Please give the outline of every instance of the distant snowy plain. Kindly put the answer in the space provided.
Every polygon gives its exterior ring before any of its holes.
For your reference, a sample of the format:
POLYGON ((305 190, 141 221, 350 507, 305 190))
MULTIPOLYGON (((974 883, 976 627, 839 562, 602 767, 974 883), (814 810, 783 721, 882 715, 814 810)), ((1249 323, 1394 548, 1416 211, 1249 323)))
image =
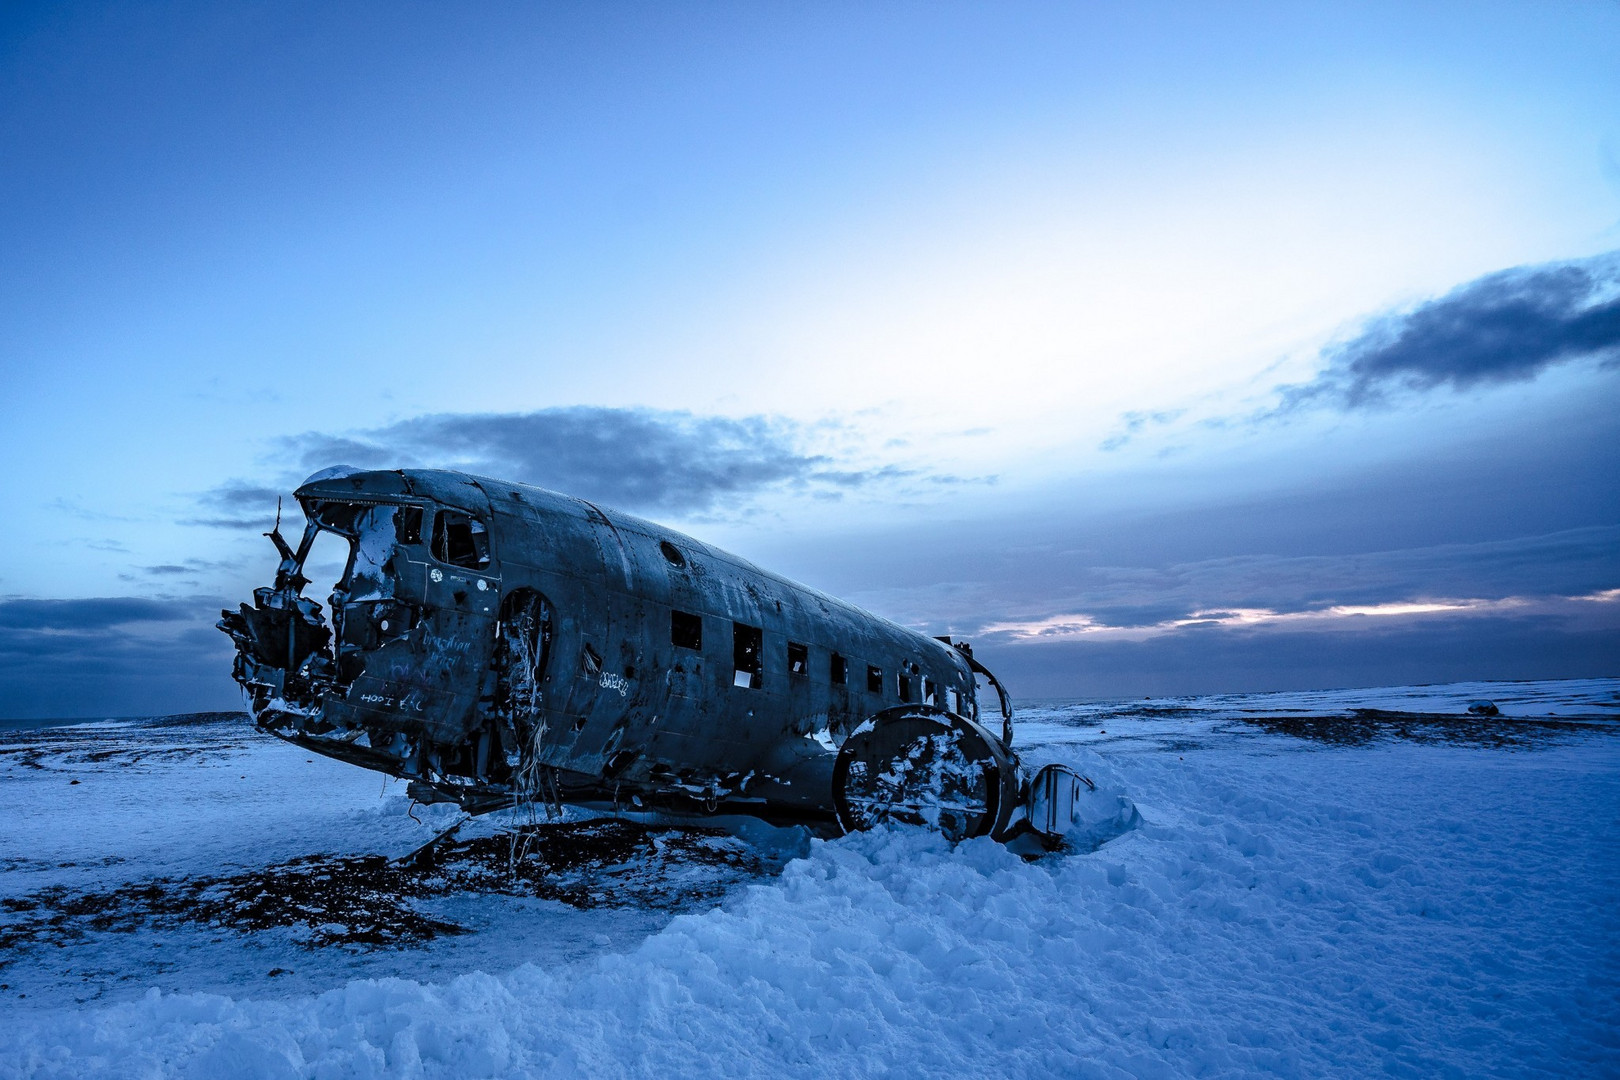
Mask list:
MULTIPOLYGON (((255 882, 407 853, 454 820, 443 808, 413 808, 397 783, 283 745, 231 717, 6 728, 0 740, 0 1077, 970 1076, 1085 1077, 1620 1076, 1620 679, 1032 705, 1021 709, 1016 744, 1028 763, 1064 760, 1132 795, 1144 824, 1095 850, 1024 861, 987 839, 951 846, 920 830, 881 831, 823 843, 784 831, 692 839, 697 860, 664 846, 574 875, 565 896, 514 889, 431 889, 399 910, 458 932, 368 935, 318 909, 257 929, 205 906, 225 889, 239 910, 261 910, 255 882), (1469 701, 1493 699, 1501 718, 1465 720, 1469 701)), ((507 821, 482 819, 465 832, 488 839, 507 821)))

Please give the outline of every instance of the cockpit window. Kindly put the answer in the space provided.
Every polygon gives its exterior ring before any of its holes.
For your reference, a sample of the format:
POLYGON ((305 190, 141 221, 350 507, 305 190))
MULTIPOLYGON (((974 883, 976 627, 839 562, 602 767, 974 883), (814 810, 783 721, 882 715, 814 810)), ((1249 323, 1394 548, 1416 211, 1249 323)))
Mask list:
POLYGON ((346 536, 353 536, 355 529, 355 518, 365 507, 359 504, 338 502, 325 502, 316 505, 314 513, 317 523, 324 529, 346 536))
POLYGON ((354 537, 348 569, 341 585, 350 601, 387 598, 393 595, 393 579, 391 564, 396 538, 396 516, 393 508, 386 506, 357 507, 352 519, 354 537))
POLYGON ((417 506, 401 506, 395 513, 395 527, 399 543, 405 544, 419 544, 422 538, 421 531, 423 516, 422 508, 417 506))
POLYGON ((470 515, 457 511, 443 510, 438 513, 435 523, 432 547, 433 555, 442 562, 471 569, 483 569, 489 565, 487 529, 483 523, 470 515))

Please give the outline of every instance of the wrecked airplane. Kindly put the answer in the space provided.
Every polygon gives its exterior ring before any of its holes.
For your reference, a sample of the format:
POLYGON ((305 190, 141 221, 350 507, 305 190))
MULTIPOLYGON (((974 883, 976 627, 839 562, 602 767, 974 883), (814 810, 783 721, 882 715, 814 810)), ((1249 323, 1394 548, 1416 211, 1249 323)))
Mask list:
POLYGON ((315 474, 295 492, 307 523, 295 548, 277 528, 269 535, 281 556, 274 583, 218 623, 238 647, 233 670, 259 727, 303 748, 410 781, 410 796, 479 813, 524 803, 617 812, 648 821, 687 821, 741 814, 832 835, 889 821, 932 826, 954 840, 980 836, 1057 846, 1090 782, 1058 764, 1030 776, 1012 749, 1012 712, 1007 694, 968 646, 906 629, 667 528, 554 492, 447 471, 335 469, 315 474), (312 544, 325 532, 348 543, 347 563, 329 598, 329 612, 303 593, 312 544), (981 715, 980 689, 994 689, 997 719, 981 715))

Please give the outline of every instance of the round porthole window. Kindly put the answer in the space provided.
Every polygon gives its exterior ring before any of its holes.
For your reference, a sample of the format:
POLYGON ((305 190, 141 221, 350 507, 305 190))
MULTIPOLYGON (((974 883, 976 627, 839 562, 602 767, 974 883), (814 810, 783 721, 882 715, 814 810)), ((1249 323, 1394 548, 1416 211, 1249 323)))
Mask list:
POLYGON ((660 542, 660 549, 664 557, 673 567, 684 567, 686 563, 685 557, 673 544, 666 540, 660 542))

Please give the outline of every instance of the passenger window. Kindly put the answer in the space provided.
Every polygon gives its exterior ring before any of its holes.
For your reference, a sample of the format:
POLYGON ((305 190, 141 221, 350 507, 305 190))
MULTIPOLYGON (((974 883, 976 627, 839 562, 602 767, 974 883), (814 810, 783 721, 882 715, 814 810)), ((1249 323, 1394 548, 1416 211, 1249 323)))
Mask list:
POLYGON ((439 512, 436 520, 432 548, 434 556, 442 562, 471 569, 483 569, 489 565, 487 530, 482 522, 464 513, 446 510, 439 512))
POLYGON ((400 544, 420 544, 422 538, 421 531, 423 516, 422 508, 415 506, 402 506, 396 511, 395 526, 397 539, 400 544))
POLYGON ((845 685, 847 681, 847 663, 846 658, 835 652, 830 655, 830 680, 833 685, 845 685))
POLYGON ((702 646, 702 620, 700 616, 675 610, 671 614, 671 643, 676 646, 699 651, 702 646))
POLYGON ((883 674, 881 669, 875 666, 868 665, 867 672, 867 684, 868 692, 882 695, 883 690, 883 674))
POLYGON ((806 645, 789 641, 787 649, 789 672, 794 676, 808 676, 808 650, 806 645))
POLYGON ((903 673, 898 675, 898 689, 899 699, 903 702, 910 702, 912 699, 912 691, 913 685, 912 678, 908 675, 903 673))
POLYGON ((734 622, 734 685, 757 690, 762 684, 762 629, 734 622))
POLYGON ((930 678, 924 676, 922 679, 922 700, 926 703, 941 704, 936 700, 937 694, 935 685, 930 678))
POLYGON ((965 716, 963 696, 961 689, 957 689, 953 691, 955 708, 954 711, 957 715, 965 716))

